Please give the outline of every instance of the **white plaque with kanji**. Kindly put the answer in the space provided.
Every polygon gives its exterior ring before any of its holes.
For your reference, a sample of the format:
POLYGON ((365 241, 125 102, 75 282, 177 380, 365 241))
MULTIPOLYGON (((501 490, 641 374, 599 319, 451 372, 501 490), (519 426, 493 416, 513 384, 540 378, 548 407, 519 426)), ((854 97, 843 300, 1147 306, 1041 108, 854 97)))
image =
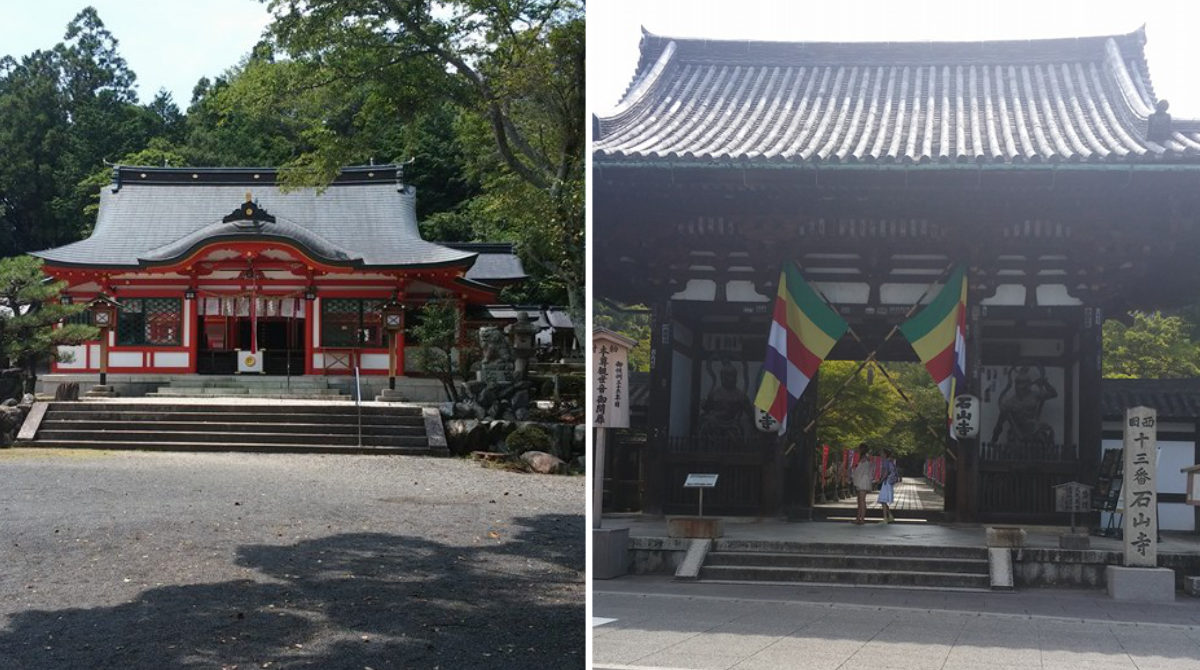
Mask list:
POLYGON ((1123 529, 1125 566, 1156 567, 1158 526, 1157 519, 1157 425, 1155 409, 1140 406, 1126 410, 1124 429, 1124 514, 1123 529))
POLYGON ((605 328, 593 328, 591 365, 592 395, 592 426, 598 428, 628 428, 630 414, 628 352, 637 342, 605 328))

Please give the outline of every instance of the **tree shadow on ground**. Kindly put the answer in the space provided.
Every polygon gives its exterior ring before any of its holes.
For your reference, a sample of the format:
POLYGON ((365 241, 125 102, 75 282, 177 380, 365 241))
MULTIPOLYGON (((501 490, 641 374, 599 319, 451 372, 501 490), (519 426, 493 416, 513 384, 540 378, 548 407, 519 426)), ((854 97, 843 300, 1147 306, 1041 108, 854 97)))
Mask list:
POLYGON ((237 564, 261 571, 260 579, 155 588, 144 592, 134 601, 111 607, 22 612, 13 616, 8 628, 0 633, 0 668, 273 668, 465 668, 584 667, 585 659, 583 516, 579 515, 545 515, 515 520, 516 536, 487 546, 456 547, 417 537, 375 533, 341 534, 285 546, 249 545, 239 547, 237 564))

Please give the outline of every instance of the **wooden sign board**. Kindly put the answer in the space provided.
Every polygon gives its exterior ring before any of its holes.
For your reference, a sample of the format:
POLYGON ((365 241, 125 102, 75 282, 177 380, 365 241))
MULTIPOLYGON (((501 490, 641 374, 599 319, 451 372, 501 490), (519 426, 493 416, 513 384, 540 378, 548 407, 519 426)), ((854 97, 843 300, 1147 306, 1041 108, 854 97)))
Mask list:
POLYGON ((592 391, 592 425, 597 428, 628 428, 630 413, 628 352, 636 345, 635 341, 609 330, 598 327, 593 329, 591 369, 592 391))

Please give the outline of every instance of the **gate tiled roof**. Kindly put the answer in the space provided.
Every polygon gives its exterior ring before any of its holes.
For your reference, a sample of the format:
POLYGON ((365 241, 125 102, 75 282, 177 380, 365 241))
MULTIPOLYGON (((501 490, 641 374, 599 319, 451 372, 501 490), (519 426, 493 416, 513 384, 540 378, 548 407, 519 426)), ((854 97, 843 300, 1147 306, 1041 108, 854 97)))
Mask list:
POLYGON ((1158 109, 1144 54, 1144 30, 1124 35, 1019 41, 887 43, 797 43, 679 39, 644 33, 638 70, 623 100, 610 116, 596 120, 595 160, 600 163, 737 163, 755 165, 810 165, 816 163, 1019 163, 1056 162, 1102 163, 1196 161, 1200 158, 1200 120, 1171 120, 1164 105, 1158 109))
POLYGON ((1167 420, 1200 420, 1200 378, 1183 378, 1181 379, 1104 379, 1102 383, 1102 413, 1106 418, 1121 419, 1127 407, 1144 406, 1155 408, 1160 418, 1167 420))

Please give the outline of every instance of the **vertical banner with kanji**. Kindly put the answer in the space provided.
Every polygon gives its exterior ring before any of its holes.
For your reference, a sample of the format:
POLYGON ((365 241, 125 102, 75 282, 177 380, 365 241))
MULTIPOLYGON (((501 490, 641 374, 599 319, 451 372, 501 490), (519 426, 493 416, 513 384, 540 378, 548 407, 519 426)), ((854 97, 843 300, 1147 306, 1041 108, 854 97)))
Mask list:
POLYGON ((1125 545, 1124 554, 1126 566, 1157 567, 1157 456, 1156 409, 1139 406, 1126 410, 1124 430, 1124 510, 1123 533, 1125 545))

